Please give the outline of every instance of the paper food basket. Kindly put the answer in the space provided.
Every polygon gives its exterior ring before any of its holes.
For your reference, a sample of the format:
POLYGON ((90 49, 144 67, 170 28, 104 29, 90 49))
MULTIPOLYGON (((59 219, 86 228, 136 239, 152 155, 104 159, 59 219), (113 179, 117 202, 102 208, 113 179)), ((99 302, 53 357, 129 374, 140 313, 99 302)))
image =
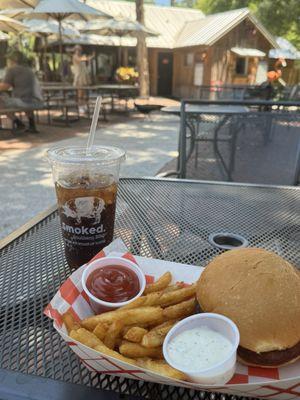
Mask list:
MULTIPOLYGON (((252 367, 248 367, 238 363, 236 372, 233 378, 224 386, 207 386, 183 381, 173 380, 136 366, 131 365, 106 355, 100 353, 70 338, 62 322, 62 316, 66 311, 71 311, 76 319, 82 319, 94 314, 90 306, 88 298, 83 291, 81 283, 81 276, 86 266, 82 266, 69 277, 60 288, 44 311, 47 316, 54 320, 54 327, 88 369, 98 373, 118 375, 123 377, 200 390, 204 390, 229 394, 269 399, 300 399, 300 361, 285 367, 268 369, 252 367)), ((118 238, 93 258, 95 259, 107 256, 119 256, 127 258, 137 263, 144 272, 148 283, 153 282, 166 271, 170 271, 173 276, 174 282, 181 281, 188 283, 196 282, 204 268, 141 257, 130 254, 122 241, 118 238)))

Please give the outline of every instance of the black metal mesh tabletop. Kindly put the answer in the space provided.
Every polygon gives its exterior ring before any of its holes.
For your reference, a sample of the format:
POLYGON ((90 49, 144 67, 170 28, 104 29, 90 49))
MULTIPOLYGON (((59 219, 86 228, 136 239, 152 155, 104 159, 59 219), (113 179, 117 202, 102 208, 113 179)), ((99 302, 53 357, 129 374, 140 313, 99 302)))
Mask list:
MULTIPOLYGON (((251 246, 258 246, 275 251, 294 264, 300 267, 300 190, 295 188, 265 187, 206 183, 172 180, 138 179, 122 179, 119 188, 115 236, 121 238, 132 252, 144 256, 191 264, 205 266, 210 259, 222 251, 209 244, 208 237, 211 233, 224 232, 239 234, 246 238, 251 246)), ((1 308, 0 331, 0 368, 36 376, 49 378, 69 384, 108 390, 127 395, 166 399, 196 398, 228 398, 229 396, 199 392, 138 381, 128 380, 113 376, 95 374, 88 371, 62 340, 52 326, 52 321, 43 315, 43 310, 59 287, 71 273, 65 261, 58 216, 55 212, 47 216, 1 250, 0 277, 0 294, 1 308)))

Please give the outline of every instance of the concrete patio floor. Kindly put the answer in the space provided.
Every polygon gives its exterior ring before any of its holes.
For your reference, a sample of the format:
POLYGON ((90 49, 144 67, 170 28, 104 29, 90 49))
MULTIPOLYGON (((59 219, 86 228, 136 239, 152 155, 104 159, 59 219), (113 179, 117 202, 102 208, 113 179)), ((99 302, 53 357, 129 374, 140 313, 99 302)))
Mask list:
MULTIPOLYGON (((79 145, 87 142, 88 120, 85 125, 72 128, 57 128, 53 126, 40 125, 41 134, 35 136, 31 135, 13 139, 6 135, 6 140, 0 140, 0 166, 1 170, 0 187, 0 202, 2 206, 0 210, 0 238, 5 236, 48 207, 55 203, 55 195, 50 173, 50 167, 45 156, 46 150, 53 145, 65 146, 73 144, 79 145), (68 137, 62 141, 62 137, 68 137)), ((153 113, 150 119, 142 117, 138 114, 112 124, 102 124, 97 133, 96 143, 121 147, 125 149, 127 154, 126 161, 121 169, 121 176, 153 176, 169 161, 177 155, 178 123, 176 117, 164 115, 160 113, 153 113)))

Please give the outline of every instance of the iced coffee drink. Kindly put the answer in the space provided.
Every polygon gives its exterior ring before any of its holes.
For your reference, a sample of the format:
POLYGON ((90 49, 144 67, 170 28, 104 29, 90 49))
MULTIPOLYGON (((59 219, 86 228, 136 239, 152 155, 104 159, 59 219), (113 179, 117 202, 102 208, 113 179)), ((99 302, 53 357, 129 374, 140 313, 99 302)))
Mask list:
POLYGON ((65 253, 68 264, 72 267, 77 268, 87 262, 103 248, 109 244, 113 238, 119 168, 120 162, 124 156, 124 152, 120 149, 104 147, 97 147, 94 152, 87 157, 84 153, 85 149, 73 148, 66 149, 58 154, 65 160, 52 159, 57 157, 58 149, 50 150, 48 154, 53 166, 53 171, 63 238, 65 247, 65 253))

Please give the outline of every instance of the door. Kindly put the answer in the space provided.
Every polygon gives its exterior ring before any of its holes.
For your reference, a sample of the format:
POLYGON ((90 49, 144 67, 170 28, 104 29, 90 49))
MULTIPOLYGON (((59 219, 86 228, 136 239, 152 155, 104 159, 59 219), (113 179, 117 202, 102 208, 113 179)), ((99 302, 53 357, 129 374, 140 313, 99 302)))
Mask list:
POLYGON ((173 54, 171 53, 159 53, 158 56, 158 71, 157 94, 161 96, 171 96, 172 92, 172 87, 173 65, 173 54))
POLYGON ((256 84, 260 84, 266 81, 267 80, 268 64, 266 61, 261 60, 258 65, 256 75, 256 84))

